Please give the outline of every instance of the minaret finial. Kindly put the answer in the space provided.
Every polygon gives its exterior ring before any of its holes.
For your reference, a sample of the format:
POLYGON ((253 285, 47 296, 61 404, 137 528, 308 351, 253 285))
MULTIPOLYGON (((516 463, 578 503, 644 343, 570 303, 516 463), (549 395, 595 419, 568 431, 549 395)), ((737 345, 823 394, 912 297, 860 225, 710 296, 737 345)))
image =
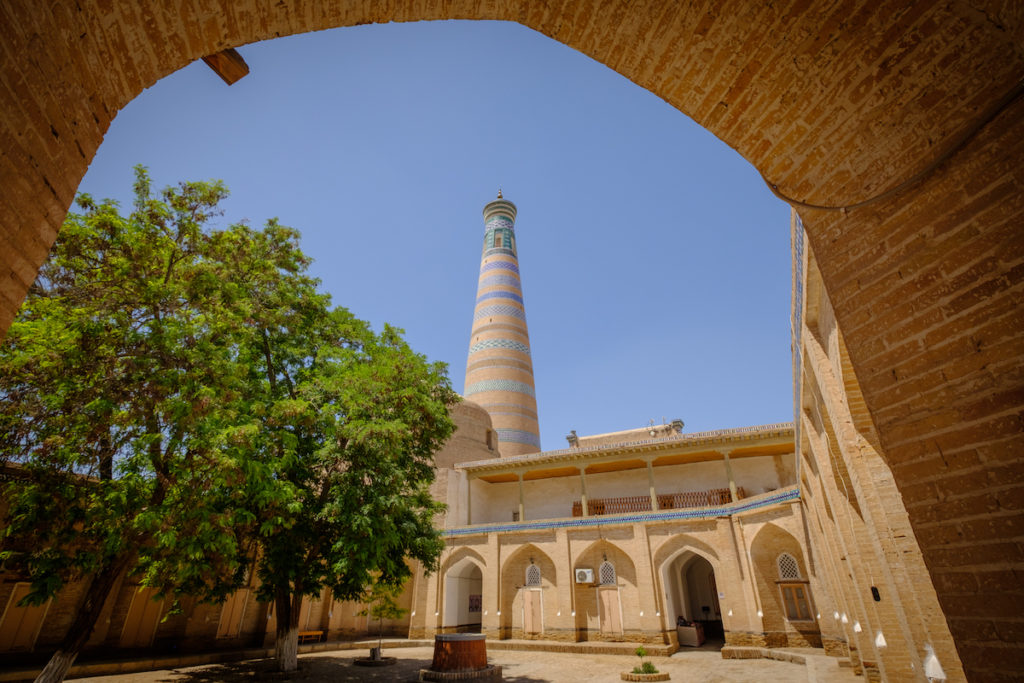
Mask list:
POLYGON ((498 199, 502 199, 503 197, 501 188, 499 187, 498 193, 497 196, 498 199))

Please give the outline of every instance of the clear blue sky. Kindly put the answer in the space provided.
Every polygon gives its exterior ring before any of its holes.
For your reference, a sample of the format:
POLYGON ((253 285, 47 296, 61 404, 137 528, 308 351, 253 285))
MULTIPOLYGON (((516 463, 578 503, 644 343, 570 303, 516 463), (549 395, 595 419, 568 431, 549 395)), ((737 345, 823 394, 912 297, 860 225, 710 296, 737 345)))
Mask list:
POLYGON ((570 428, 582 435, 637 427, 680 416, 689 432, 791 420, 789 208, 772 197, 751 165, 682 113, 590 58, 519 25, 493 22, 434 22, 354 27, 286 38, 240 47, 252 73, 229 88, 200 61, 162 80, 119 112, 79 190, 129 203, 132 165, 148 165, 157 187, 183 180, 221 178, 232 191, 222 223, 246 219, 257 226, 273 215, 303 232, 303 249, 316 259, 313 271, 336 301, 379 328, 386 321, 405 329, 411 346, 431 359, 447 361, 455 390, 463 386, 483 232, 481 210, 500 187, 519 209, 516 229, 544 450, 562 448, 570 428))

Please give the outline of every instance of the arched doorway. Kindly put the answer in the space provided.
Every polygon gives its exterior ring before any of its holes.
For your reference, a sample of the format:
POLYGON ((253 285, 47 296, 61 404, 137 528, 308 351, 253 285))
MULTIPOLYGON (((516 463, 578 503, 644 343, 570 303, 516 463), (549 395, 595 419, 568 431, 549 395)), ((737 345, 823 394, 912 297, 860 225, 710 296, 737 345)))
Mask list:
POLYGON ((482 625, 482 570, 477 564, 468 558, 464 558, 452 566, 446 573, 444 586, 445 594, 444 609, 441 627, 442 632, 451 633, 480 633, 482 625))
MULTIPOLYGON (((684 549, 662 566, 662 577, 666 600, 667 620, 670 627, 683 622, 688 625, 698 624, 703 638, 724 643, 724 632, 718 586, 713 564, 706 558, 690 549, 684 549)), ((685 645, 700 644, 686 641, 681 635, 680 642, 685 645)))

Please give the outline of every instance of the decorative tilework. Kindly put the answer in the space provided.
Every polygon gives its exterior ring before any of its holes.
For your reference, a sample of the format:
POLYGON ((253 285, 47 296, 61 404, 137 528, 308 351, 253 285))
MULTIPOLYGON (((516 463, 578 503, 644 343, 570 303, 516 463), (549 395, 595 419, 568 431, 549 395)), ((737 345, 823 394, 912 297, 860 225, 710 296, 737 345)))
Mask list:
POLYGON ((505 275, 491 275, 480 279, 479 284, 480 288, 496 286, 509 286, 518 289, 521 287, 519 278, 515 276, 505 275))
POLYGON ((515 263, 508 261, 496 261, 484 264, 483 264, 480 271, 483 272, 494 270, 510 270, 518 275, 520 271, 518 267, 515 263))
MULTIPOLYGON (((492 418, 497 415, 509 416, 522 419, 524 418, 537 422, 537 415, 528 411, 497 411, 488 409, 488 413, 492 418)), ((537 444, 538 448, 539 450, 539 444, 537 444)))
POLYGON ((502 216, 493 217, 485 223, 485 229, 490 230, 498 228, 504 228, 512 230, 514 226, 513 222, 506 217, 502 216))
POLYGON ((489 299, 509 299, 521 304, 523 303, 523 298, 521 295, 510 292, 500 291, 492 292, 479 295, 476 301, 478 304, 489 299))
POLYGON ((503 248, 489 248, 485 249, 483 256, 486 257, 492 256, 498 254, 502 254, 511 256, 515 257, 516 255, 515 251, 511 249, 502 247, 503 248))
POLYGON ((680 519, 710 519, 731 515, 745 511, 798 500, 800 496, 797 488, 793 487, 766 497, 751 499, 714 507, 681 509, 635 514, 613 515, 605 515, 555 520, 545 520, 507 524, 489 524, 447 529, 442 532, 446 537, 455 537, 497 532, 511 532, 529 530, 545 530, 558 528, 604 526, 642 522, 670 521, 680 519))
POLYGON ((525 321, 525 312, 521 309, 511 305, 492 305, 479 309, 474 315, 474 320, 478 320, 483 318, 497 316, 505 316, 517 318, 525 321))
POLYGON ((478 393, 489 391, 507 391, 525 394, 534 397, 535 395, 533 387, 525 383, 502 379, 495 380, 484 380, 466 385, 464 395, 469 396, 478 393))
POLYGON ((530 351, 529 346, 517 341, 508 339, 498 338, 496 339, 490 339, 475 343, 470 348, 468 353, 472 354, 479 351, 497 348, 502 348, 514 350, 529 355, 530 351))
POLYGON ((492 370, 498 368, 509 370, 521 375, 524 374, 532 378, 532 372, 531 370, 520 365, 509 364, 497 362, 498 363, 489 363, 476 367, 471 370, 467 370, 467 376, 479 372, 487 370, 492 370))
POLYGON ((528 444, 540 448, 540 438, 538 434, 524 430, 510 429, 500 429, 496 429, 499 437, 499 441, 528 444))

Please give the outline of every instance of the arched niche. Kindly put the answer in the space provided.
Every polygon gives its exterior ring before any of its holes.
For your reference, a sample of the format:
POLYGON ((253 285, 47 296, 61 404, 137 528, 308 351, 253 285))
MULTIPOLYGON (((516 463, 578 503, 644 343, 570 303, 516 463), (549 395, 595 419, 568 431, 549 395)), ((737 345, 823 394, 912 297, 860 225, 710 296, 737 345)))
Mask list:
POLYGON ((771 647, 804 646, 820 646, 821 640, 809 580, 808 568, 801 545, 792 534, 773 523, 765 523, 750 542, 750 556, 757 591, 763 616, 761 620, 767 644, 771 647), (797 577, 793 578, 789 571, 780 572, 780 566, 788 569, 788 562, 779 560, 781 556, 787 556, 795 561, 797 577))
POLYGON ((444 591, 443 608, 441 616, 441 631, 448 633, 480 633, 482 626, 483 570, 481 565, 471 557, 467 556, 448 565, 448 569, 444 574, 444 591))
POLYGON ((545 624, 549 623, 559 609, 556 590, 560 573, 555 564, 547 554, 532 543, 519 547, 503 560, 501 570, 501 613, 499 621, 502 636, 514 638, 538 638, 543 635, 545 624), (528 579, 530 574, 538 574, 539 584, 529 584, 528 579))

